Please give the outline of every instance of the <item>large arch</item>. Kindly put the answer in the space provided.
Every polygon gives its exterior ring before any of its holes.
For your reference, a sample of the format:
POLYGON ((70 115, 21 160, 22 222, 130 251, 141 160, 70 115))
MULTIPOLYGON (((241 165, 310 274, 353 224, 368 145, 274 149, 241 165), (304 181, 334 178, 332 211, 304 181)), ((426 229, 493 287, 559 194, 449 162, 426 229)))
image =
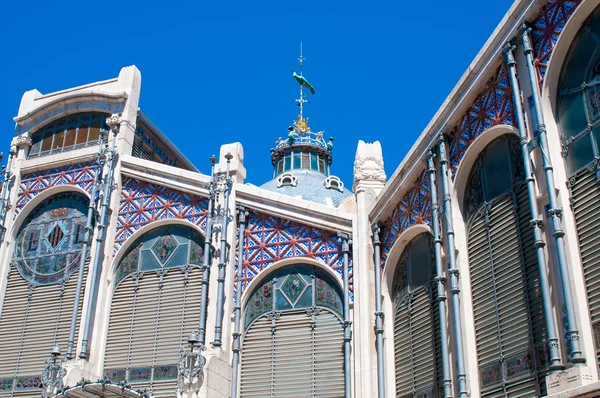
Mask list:
MULTIPOLYGON (((71 316, 77 290, 77 277, 82 259, 81 252, 89 202, 88 194, 74 187, 53 188, 35 198, 17 218, 15 224, 9 234, 12 253, 9 273, 4 290, 2 312, 0 319, 0 337, 5 342, 1 354, 4 360, 0 372, 0 378, 7 391, 21 390, 39 394, 41 386, 40 376, 50 349, 56 344, 66 349, 70 330, 71 316)), ((75 342, 78 334, 81 315, 80 310, 76 321, 75 342)), ((83 292, 85 288, 86 261, 84 265, 84 277, 83 292)), ((83 293, 77 306, 83 304, 83 293)))
POLYGON ((385 300, 385 313, 389 315, 385 318, 387 378, 389 391, 395 391, 395 396, 405 396, 415 394, 419 396, 438 396, 442 388, 441 342, 437 301, 435 299, 435 263, 433 245, 433 238, 430 228, 423 226, 415 226, 406 230, 400 237, 400 244, 395 246, 392 261, 388 261, 385 272, 383 292, 385 300))
POLYGON ((119 252, 107 278, 112 286, 111 303, 105 342, 103 363, 104 375, 113 382, 127 381, 137 388, 151 390, 154 397, 170 398, 177 387, 177 367, 180 351, 184 348, 185 336, 198 328, 201 297, 202 265, 204 238, 197 228, 186 222, 175 222, 166 219, 164 223, 152 223, 135 234, 119 252))
POLYGON ((240 388, 240 397, 318 397, 344 396, 343 311, 343 294, 337 281, 331 277, 326 267, 296 259, 296 263, 287 263, 275 269, 269 268, 268 275, 253 285, 243 307, 243 322, 240 388))
POLYGON ((461 209, 465 221, 472 304, 481 397, 490 397, 498 394, 532 396, 545 395, 545 384, 547 349, 545 324, 541 294, 539 287, 539 274, 533 243, 533 231, 530 225, 531 215, 519 139, 512 133, 507 132, 488 141, 476 156, 463 189, 461 209))
POLYGON ((388 315, 384 317, 384 355, 386 392, 396 391, 394 332, 394 316, 395 310, 393 296, 393 281, 398 265, 398 263, 407 245, 415 238, 421 234, 428 234, 432 235, 432 229, 426 224, 415 224, 402 232, 396 239, 390 250, 382 275, 382 289, 381 287, 383 313, 388 315))

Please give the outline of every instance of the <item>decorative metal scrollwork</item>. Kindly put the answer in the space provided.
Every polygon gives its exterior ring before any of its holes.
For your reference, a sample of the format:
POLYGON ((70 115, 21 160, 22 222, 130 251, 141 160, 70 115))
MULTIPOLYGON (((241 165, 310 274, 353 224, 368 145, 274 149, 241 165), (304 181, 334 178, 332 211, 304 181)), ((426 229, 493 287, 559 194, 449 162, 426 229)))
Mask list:
POLYGON ((197 385, 200 386, 203 381, 203 370, 206 363, 206 359, 201 353, 207 349, 204 345, 199 344, 198 335, 196 332, 192 332, 188 338, 188 342, 190 346, 188 351, 184 351, 180 356, 178 364, 178 377, 183 384, 192 384, 195 378, 197 380, 197 385))
POLYGON ((51 351, 51 358, 46 360, 46 366, 43 370, 41 376, 42 384, 44 388, 43 396, 46 397, 55 394, 63 385, 63 379, 66 373, 65 369, 63 367, 64 358, 60 359, 61 351, 59 346, 55 345, 51 351))

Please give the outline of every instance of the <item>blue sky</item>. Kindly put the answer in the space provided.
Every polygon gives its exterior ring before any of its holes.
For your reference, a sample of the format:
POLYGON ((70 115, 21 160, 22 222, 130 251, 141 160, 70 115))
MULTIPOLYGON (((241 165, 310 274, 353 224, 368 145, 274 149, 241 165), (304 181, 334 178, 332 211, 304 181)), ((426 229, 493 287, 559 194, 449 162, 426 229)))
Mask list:
POLYGON ((16 114, 23 91, 35 88, 46 93, 117 76, 121 67, 135 64, 142 72, 141 109, 203 173, 209 171, 208 159, 224 143, 239 141, 244 145, 248 173, 247 182, 259 185, 273 177, 269 152, 278 137, 283 137, 298 111, 291 99, 297 94, 297 84, 290 75, 296 69, 300 40, 304 43, 305 75, 317 90, 306 110, 312 128, 335 138, 332 172, 351 187, 353 163, 358 140, 382 142, 386 172, 390 176, 511 5, 509 0, 483 1, 479 0, 402 2, 307 1, 184 2, 36 1, 25 2, 10 0, 0 4, 0 53, 4 55, 0 64, 0 114, 1 150, 7 151, 14 128, 13 118, 16 114))

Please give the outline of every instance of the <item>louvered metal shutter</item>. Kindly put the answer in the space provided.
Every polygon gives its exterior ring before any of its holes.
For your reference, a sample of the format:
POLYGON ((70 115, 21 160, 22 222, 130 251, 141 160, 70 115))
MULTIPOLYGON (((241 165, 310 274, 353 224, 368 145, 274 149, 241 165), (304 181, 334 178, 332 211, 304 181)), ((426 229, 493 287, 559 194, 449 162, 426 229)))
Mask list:
POLYGON ((503 396, 534 396, 538 395, 534 369, 512 367, 510 376, 506 370, 508 365, 530 358, 530 367, 534 367, 532 325, 537 325, 540 329, 537 334, 541 336, 545 333, 540 304, 539 277, 535 260, 527 246, 531 245, 531 227, 527 226, 530 215, 524 190, 517 190, 516 196, 508 194, 496 199, 489 206, 487 215, 478 213, 472 221, 469 230, 468 245, 479 368, 483 392, 482 396, 488 397, 503 396), (503 379, 506 383, 506 388, 501 387, 503 379))
POLYGON ((242 356, 241 381, 241 397, 271 397, 275 398, 310 397, 323 398, 344 396, 344 380, 343 331, 341 322, 338 317, 322 308, 316 316, 313 325, 311 316, 304 311, 292 311, 283 313, 275 321, 274 334, 272 330, 272 321, 263 316, 252 325, 244 337, 242 356))
POLYGON ((314 332, 315 346, 315 397, 327 398, 340 397, 344 397, 344 376, 343 329, 339 318, 330 312, 326 311, 322 311, 316 318, 317 322, 314 332))
POLYGON ((200 297, 200 287, 201 271, 197 268, 190 270, 186 284, 186 274, 178 268, 172 268, 164 275, 161 289, 159 276, 152 272, 145 274, 138 282, 136 292, 136 281, 131 277, 121 282, 113 295, 104 367, 108 376, 115 371, 129 369, 128 379, 133 387, 151 389, 155 398, 166 398, 173 397, 177 388, 176 374, 174 373, 185 336, 198 328, 200 297), (158 371, 162 369, 167 369, 162 374, 158 371))
MULTIPOLYGON (((77 286, 77 272, 66 282, 63 291, 61 285, 43 285, 34 287, 29 301, 29 289, 27 283, 21 276, 17 270, 13 268, 8 278, 2 313, 0 320, 0 338, 2 342, 0 349, 0 379, 39 377, 45 365, 45 361, 49 356, 50 349, 56 342, 64 351, 67 346, 74 300, 77 286)), ((40 389, 28 389, 17 393, 21 396, 39 397, 40 389)), ((79 303, 79 315, 77 319, 75 341, 77 340, 81 310, 85 287, 84 283, 79 303)), ((87 275, 87 262, 84 271, 84 282, 87 275)), ((0 394, 8 393, 4 391, 0 394)))
MULTIPOLYGON (((586 170, 571 179, 570 188, 571 186, 572 205, 575 215, 579 244, 585 279, 591 319, 596 337, 600 331, 600 207, 600 188, 596 174, 586 170)), ((598 356, 600 360, 600 342, 596 339, 596 348, 598 356)))
POLYGON ((241 375, 241 397, 264 397, 271 396, 270 394, 273 377, 273 370, 272 366, 273 358, 273 343, 274 335, 271 330, 271 321, 264 316, 254 322, 245 335, 242 350, 241 375))
POLYGON ((434 317, 437 313, 434 309, 430 290, 425 287, 421 287, 406 296, 398 304, 396 309, 394 334, 396 373, 396 397, 413 396, 413 392, 425 396, 437 396, 439 389, 439 379, 441 371, 441 357, 437 348, 436 337, 439 337, 439 322, 434 322, 434 317))

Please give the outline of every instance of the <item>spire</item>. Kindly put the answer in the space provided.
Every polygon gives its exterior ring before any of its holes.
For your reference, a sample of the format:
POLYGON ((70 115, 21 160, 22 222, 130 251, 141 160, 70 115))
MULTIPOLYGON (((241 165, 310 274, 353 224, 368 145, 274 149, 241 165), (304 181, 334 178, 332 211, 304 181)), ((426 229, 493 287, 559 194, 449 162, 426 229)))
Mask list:
POLYGON ((304 105, 311 102, 306 98, 309 90, 311 95, 315 94, 314 86, 310 84, 304 75, 303 71, 306 59, 303 55, 303 46, 300 42, 300 54, 298 58, 298 74, 294 70, 292 75, 299 86, 299 97, 292 100, 299 107, 299 113, 291 126, 289 126, 287 138, 279 138, 276 142, 276 147, 271 150, 272 162, 275 168, 275 175, 294 169, 304 169, 317 171, 329 176, 329 166, 331 162, 331 153, 333 149, 333 138, 325 140, 323 131, 313 132, 308 124, 309 118, 304 116, 304 105))

